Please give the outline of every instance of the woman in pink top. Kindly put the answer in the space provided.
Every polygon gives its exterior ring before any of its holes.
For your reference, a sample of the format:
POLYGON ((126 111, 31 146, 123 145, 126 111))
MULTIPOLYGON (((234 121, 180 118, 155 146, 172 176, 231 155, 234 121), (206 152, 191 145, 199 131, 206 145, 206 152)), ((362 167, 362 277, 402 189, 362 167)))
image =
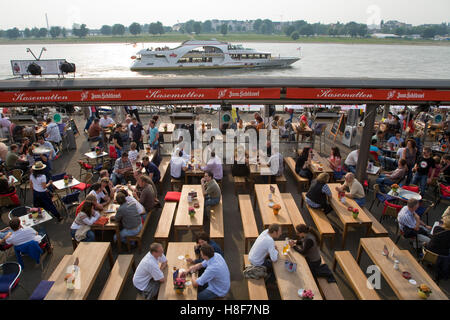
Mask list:
POLYGON ((334 178, 336 179, 340 179, 343 177, 344 173, 342 167, 342 161, 339 149, 338 147, 333 147, 331 150, 331 155, 328 160, 331 168, 334 170, 334 178))

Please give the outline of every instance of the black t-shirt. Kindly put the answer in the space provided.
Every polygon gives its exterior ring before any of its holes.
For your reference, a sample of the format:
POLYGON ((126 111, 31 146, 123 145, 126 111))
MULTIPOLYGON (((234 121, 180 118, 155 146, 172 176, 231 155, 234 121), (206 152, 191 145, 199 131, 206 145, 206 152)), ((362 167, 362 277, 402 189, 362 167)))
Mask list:
POLYGON ((432 157, 425 159, 422 155, 417 162, 417 167, 418 167, 417 171, 419 175, 428 175, 431 169, 431 168, 435 168, 435 162, 432 157))
POLYGON ((142 134, 143 126, 139 123, 138 122, 136 126, 132 125, 130 127, 132 133, 133 141, 138 142, 140 141, 142 134))
POLYGON ((116 139, 119 146, 122 147, 123 147, 123 141, 120 133, 119 132, 115 132, 113 136, 113 139, 116 139))
POLYGON ((445 229, 440 226, 436 226, 430 242, 427 245, 427 249, 439 255, 447 256, 449 254, 450 246, 450 230, 445 229))

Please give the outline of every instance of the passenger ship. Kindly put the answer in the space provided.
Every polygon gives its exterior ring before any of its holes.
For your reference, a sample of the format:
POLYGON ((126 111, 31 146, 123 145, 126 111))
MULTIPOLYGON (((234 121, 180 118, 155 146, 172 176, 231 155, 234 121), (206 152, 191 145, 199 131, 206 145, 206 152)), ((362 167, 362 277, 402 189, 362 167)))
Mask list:
POLYGON ((184 42, 179 46, 173 49, 169 49, 168 47, 151 49, 144 49, 138 52, 137 55, 131 58, 135 60, 131 67, 132 71, 168 70, 199 69, 215 69, 240 68, 287 67, 301 59, 298 57, 272 57, 270 53, 257 51, 253 49, 244 48, 242 45, 233 45, 228 43, 215 40, 202 41, 196 40, 189 40, 184 42))

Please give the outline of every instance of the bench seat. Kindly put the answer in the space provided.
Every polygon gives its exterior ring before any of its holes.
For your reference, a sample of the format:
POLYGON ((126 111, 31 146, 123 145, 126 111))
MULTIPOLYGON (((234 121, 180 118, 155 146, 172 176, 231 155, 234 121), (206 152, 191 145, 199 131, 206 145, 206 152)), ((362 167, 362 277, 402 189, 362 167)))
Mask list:
POLYGON ((173 222, 176 209, 178 202, 165 202, 158 224, 154 237, 155 241, 161 243, 165 249, 167 245, 170 233, 173 222))
POLYGON ((104 287, 98 299, 99 300, 118 300, 129 274, 131 268, 136 269, 133 255, 118 255, 117 259, 110 274, 104 287))
POLYGON ((308 188, 309 182, 310 181, 306 178, 302 177, 296 173, 295 168, 295 160, 291 157, 285 157, 284 159, 285 163, 289 169, 297 184, 298 188, 298 192, 300 193, 308 188))
MULTIPOLYGON (((264 279, 246 279, 247 281, 248 286, 249 298, 251 300, 268 300, 267 290, 266 287, 264 279)), ((244 255, 244 268, 250 265, 250 263, 248 259, 248 255, 244 255)))
POLYGON ((238 198, 239 207, 242 221, 244 235, 245 243, 245 253, 248 253, 250 246, 251 242, 256 240, 259 235, 254 213, 252 205, 250 195, 239 195, 238 198))

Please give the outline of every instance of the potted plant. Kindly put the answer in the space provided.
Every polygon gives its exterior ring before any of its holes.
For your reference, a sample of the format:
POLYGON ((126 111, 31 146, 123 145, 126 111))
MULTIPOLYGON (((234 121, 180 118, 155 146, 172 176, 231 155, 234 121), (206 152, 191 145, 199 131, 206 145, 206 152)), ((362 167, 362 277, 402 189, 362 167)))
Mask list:
POLYGON ((441 146, 441 149, 444 153, 447 149, 447 146, 448 145, 444 144, 441 146))
POLYGON ((164 132, 167 132, 168 128, 167 124, 164 124, 163 129, 164 127, 164 132))
POLYGON ((302 300, 312 300, 314 299, 314 295, 312 291, 311 290, 301 289, 300 289, 298 293, 302 300))
POLYGON ((189 207, 188 212, 188 214, 191 216, 189 217, 193 217, 194 216, 196 212, 194 207, 189 207))
POLYGON ((391 185, 391 188, 395 196, 398 192, 399 186, 398 184, 395 184, 391 185))
POLYGON ((177 294, 183 294, 185 287, 186 289, 185 282, 186 284, 186 279, 184 278, 176 278, 174 281, 174 289, 177 294))
POLYGON ((278 215, 279 212, 281 208, 282 207, 278 204, 274 204, 272 208, 273 210, 274 215, 278 215))
POLYGON ((358 219, 357 218, 359 214, 359 209, 357 208, 353 208, 352 213, 354 219, 358 219))
POLYGON ((95 146, 95 151, 97 155, 100 155, 101 151, 101 148, 97 146, 96 148, 95 146))
POLYGON ((69 176, 68 175, 64 175, 64 184, 67 185, 69 184, 69 176))
POLYGON ((418 295, 423 299, 427 299, 430 295, 432 292, 430 288, 426 285, 425 284, 421 284, 418 288, 418 295))

